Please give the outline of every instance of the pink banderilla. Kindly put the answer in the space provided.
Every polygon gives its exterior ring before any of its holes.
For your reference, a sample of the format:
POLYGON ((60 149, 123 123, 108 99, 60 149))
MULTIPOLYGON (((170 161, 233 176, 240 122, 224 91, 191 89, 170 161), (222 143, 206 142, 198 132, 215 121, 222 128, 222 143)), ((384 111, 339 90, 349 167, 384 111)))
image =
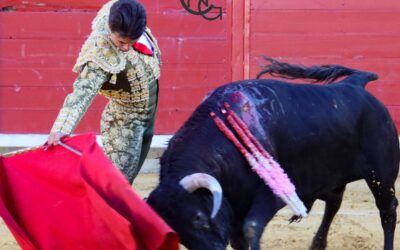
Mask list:
POLYGON ((243 155, 249 163, 253 171, 256 172, 278 197, 279 197, 291 208, 295 215, 305 217, 307 216, 307 210, 303 203, 296 194, 295 187, 290 180, 281 167, 263 147, 260 143, 251 133, 244 122, 231 110, 228 103, 224 103, 225 109, 222 109, 222 113, 226 116, 227 120, 244 144, 252 151, 250 153, 244 145, 238 140, 234 134, 214 112, 211 112, 210 114, 219 130, 234 144, 243 155))

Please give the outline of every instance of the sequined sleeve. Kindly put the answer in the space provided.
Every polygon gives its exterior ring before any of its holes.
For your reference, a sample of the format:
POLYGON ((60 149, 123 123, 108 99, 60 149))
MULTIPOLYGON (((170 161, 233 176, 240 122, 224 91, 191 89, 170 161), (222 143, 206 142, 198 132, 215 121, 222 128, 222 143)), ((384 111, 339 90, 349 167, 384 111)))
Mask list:
POLYGON ((100 89, 104 83, 109 77, 109 74, 104 71, 94 63, 90 62, 86 64, 86 65, 75 81, 73 87, 73 92, 68 95, 65 100, 63 106, 60 111, 51 131, 52 132, 62 132, 68 134, 72 133, 75 128, 86 111, 92 102, 97 93, 100 89))

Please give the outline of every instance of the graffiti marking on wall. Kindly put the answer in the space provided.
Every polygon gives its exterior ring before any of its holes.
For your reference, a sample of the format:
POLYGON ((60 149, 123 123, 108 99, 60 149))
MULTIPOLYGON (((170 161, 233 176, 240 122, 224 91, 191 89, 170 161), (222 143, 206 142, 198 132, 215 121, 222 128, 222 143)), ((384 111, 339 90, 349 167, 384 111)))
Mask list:
POLYGON ((191 0, 180 0, 182 5, 185 10, 194 15, 199 15, 203 17, 205 19, 210 21, 218 19, 222 20, 222 7, 217 7, 213 4, 209 4, 209 0, 198 0, 197 4, 193 4, 191 5, 191 0), (194 9, 192 6, 195 6, 194 9))

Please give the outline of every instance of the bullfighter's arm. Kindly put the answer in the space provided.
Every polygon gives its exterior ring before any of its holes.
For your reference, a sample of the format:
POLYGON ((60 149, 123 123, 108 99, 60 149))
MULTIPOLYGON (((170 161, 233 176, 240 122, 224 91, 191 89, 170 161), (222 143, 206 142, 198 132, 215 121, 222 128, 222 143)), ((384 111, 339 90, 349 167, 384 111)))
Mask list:
POLYGON ((106 72, 94 63, 88 62, 78 76, 73 85, 73 92, 68 95, 65 100, 63 106, 60 111, 51 131, 52 132, 61 132, 66 134, 70 134, 75 128, 86 111, 92 102, 97 93, 109 77, 109 73, 106 72))

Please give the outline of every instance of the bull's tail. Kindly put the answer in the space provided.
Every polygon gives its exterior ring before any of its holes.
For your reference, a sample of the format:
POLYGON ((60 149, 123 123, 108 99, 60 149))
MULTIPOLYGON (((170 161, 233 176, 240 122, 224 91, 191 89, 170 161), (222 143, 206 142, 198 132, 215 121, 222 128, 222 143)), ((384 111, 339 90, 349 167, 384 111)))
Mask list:
POLYGON ((357 73, 365 74, 366 80, 364 85, 369 81, 378 80, 378 75, 374 73, 361 71, 349 68, 339 65, 320 65, 308 67, 303 66, 299 65, 293 65, 286 63, 277 61, 277 60, 264 56, 262 57, 270 63, 262 66, 262 71, 257 75, 257 79, 265 74, 269 74, 273 76, 288 79, 311 79, 317 82, 325 82, 329 83, 334 81, 338 78, 344 76, 348 76, 357 73))

